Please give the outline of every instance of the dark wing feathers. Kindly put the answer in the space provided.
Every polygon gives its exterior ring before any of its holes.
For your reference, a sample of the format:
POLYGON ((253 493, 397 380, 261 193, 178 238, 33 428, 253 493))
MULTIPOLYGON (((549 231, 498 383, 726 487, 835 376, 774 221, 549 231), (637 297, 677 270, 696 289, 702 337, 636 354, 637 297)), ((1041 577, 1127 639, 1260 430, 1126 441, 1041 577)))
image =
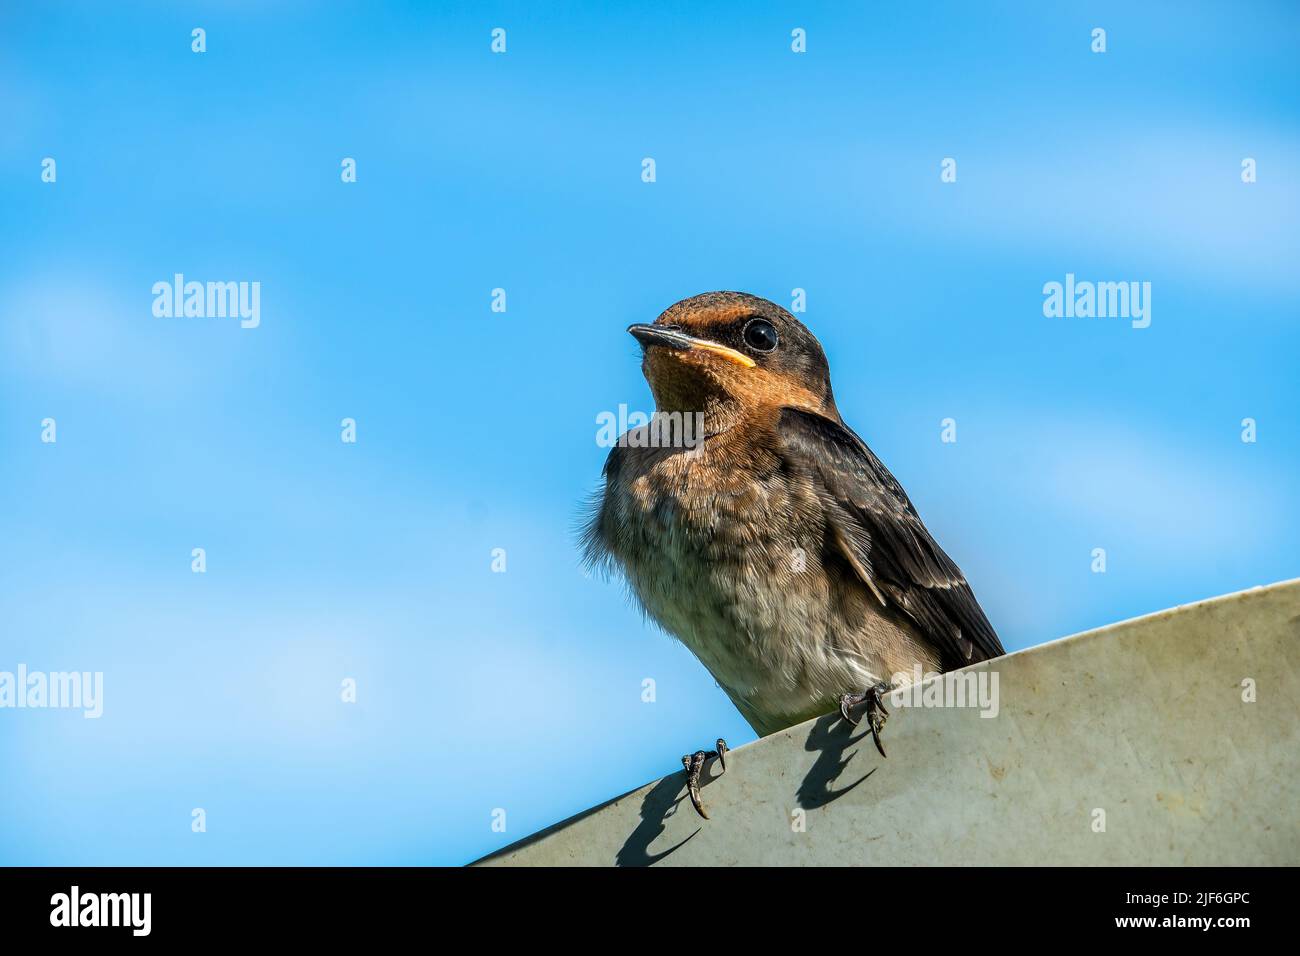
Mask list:
POLYGON ((847 427, 815 413, 784 407, 777 428, 788 465, 814 479, 821 488, 834 542, 877 598, 900 607, 940 649, 945 669, 1004 655, 1005 651, 959 568, 931 537, 899 483, 858 436, 847 427))

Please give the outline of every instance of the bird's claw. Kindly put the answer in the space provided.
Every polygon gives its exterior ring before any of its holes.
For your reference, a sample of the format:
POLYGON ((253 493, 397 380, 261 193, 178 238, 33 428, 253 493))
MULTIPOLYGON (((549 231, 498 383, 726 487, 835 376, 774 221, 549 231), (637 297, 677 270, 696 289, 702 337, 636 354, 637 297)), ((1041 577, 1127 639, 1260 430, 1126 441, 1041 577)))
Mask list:
POLYGON ((716 742, 716 749, 710 751, 700 750, 682 757, 682 763, 687 775, 687 788, 692 804, 699 815, 706 820, 710 818, 703 806, 700 795, 700 776, 709 758, 717 758, 723 773, 726 769, 725 758, 728 748, 724 739, 718 738, 716 742))
POLYGON ((880 733, 889 715, 884 705, 883 696, 894 688, 889 683, 882 681, 860 694, 843 694, 840 700, 840 712, 845 721, 854 727, 860 723, 851 716, 851 708, 862 704, 866 705, 865 715, 875 744, 882 757, 887 756, 880 739, 880 733))

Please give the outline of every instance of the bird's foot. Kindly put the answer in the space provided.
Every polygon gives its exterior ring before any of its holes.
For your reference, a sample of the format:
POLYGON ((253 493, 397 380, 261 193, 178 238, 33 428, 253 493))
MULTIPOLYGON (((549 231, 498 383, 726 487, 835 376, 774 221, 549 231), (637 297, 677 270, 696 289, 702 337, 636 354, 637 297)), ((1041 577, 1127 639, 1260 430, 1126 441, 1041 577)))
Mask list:
POLYGON ((716 749, 710 751, 700 750, 682 757, 682 763, 687 775, 687 789, 693 806, 702 818, 710 819, 703 806, 700 795, 700 782, 701 774, 709 759, 716 758, 725 774, 725 755, 728 750, 725 740, 718 738, 716 742, 716 749))
POLYGON ((886 755, 880 739, 880 733, 889 715, 882 698, 893 689, 892 684, 882 681, 860 694, 843 694, 840 700, 840 712, 845 721, 856 727, 859 722, 851 716, 851 709, 862 704, 866 705, 865 715, 875 744, 882 757, 886 755))

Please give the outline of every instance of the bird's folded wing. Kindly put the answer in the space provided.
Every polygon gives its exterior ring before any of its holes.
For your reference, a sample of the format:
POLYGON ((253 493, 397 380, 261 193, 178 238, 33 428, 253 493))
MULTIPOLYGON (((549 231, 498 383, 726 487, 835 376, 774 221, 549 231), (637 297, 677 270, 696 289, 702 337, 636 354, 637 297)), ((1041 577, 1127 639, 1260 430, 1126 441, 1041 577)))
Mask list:
POLYGON ((782 409, 778 427, 782 454, 793 471, 811 478, 823 498, 832 542, 879 600, 899 606, 939 648, 946 669, 1005 654, 1000 641, 958 567, 931 537, 899 483, 858 436, 847 427, 815 413, 788 407, 782 409))

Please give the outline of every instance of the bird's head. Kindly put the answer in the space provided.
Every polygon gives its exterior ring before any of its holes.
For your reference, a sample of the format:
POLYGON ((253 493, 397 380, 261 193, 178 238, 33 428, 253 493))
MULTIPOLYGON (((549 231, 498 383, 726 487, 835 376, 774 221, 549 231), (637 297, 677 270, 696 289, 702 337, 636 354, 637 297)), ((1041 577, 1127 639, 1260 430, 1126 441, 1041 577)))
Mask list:
POLYGON ((810 331, 786 310, 760 297, 738 292, 710 292, 682 300, 664 311, 653 324, 631 325, 628 330, 644 347, 643 369, 660 411, 702 411, 721 400, 745 406, 787 405, 815 411, 832 418, 838 418, 831 389, 828 364, 820 344, 810 331))

